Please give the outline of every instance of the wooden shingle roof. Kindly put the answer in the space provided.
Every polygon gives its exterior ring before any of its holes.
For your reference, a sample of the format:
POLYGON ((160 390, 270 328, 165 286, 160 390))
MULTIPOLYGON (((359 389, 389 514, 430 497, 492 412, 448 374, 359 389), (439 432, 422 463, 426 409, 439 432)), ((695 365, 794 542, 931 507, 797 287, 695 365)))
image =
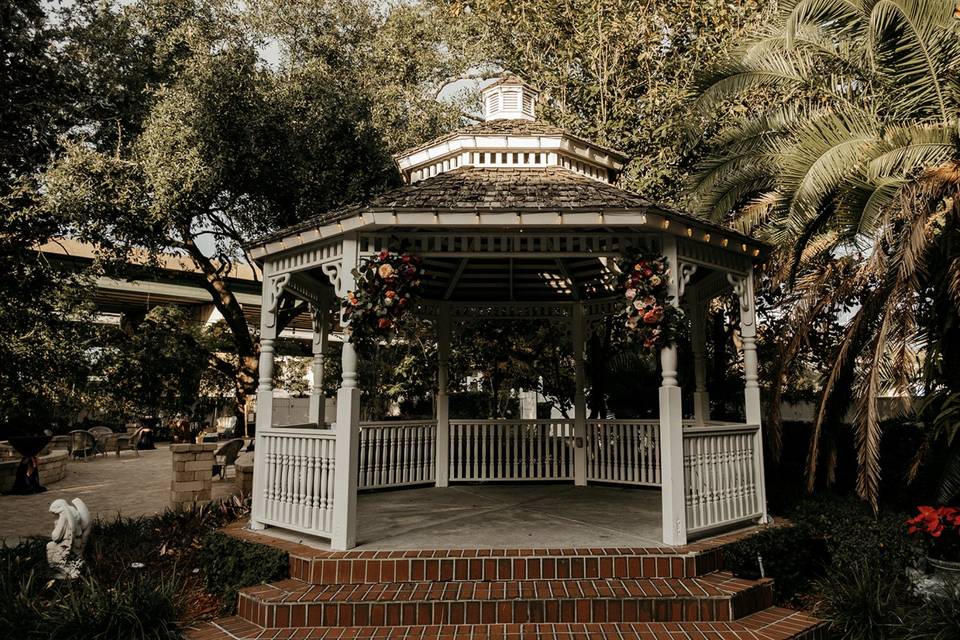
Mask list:
POLYGON ((545 167, 536 169, 482 168, 467 166, 382 193, 363 205, 352 205, 324 213, 257 239, 247 246, 256 246, 373 211, 467 210, 480 212, 509 210, 518 212, 588 210, 600 212, 606 210, 634 210, 661 214, 673 219, 690 222, 700 227, 716 229, 731 237, 748 238, 730 229, 695 216, 654 203, 636 194, 560 167, 545 167))

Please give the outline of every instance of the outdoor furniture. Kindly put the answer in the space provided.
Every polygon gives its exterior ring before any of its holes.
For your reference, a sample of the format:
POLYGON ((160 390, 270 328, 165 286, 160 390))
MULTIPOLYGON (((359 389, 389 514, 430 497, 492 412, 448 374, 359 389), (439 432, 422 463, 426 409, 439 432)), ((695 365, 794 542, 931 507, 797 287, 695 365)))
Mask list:
POLYGON ((113 442, 111 442, 114 431, 109 427, 100 425, 87 429, 95 438, 97 445, 97 453, 104 455, 109 451, 113 442))
POLYGON ((226 477, 226 468, 231 465, 234 465, 244 444, 244 440, 239 438, 225 442, 214 452, 215 459, 214 472, 218 474, 222 480, 226 477))
POLYGON ((114 447, 117 457, 120 457, 121 450, 133 450, 138 458, 139 456, 139 444, 146 430, 143 428, 138 428, 132 433, 115 434, 113 441, 114 447))
POLYGON ((97 441, 93 434, 85 430, 74 430, 69 433, 70 439, 70 452, 72 457, 77 458, 81 457, 86 460, 97 452, 97 441))

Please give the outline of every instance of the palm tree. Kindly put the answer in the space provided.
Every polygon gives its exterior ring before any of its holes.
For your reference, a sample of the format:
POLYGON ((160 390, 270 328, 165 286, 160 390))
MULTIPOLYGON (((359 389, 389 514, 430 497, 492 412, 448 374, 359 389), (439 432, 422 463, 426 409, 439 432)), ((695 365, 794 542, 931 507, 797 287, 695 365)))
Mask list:
MULTIPOLYGON (((694 105, 704 117, 717 112, 742 113, 704 141, 707 150, 692 181, 693 205, 701 215, 730 221, 773 242, 782 252, 770 284, 788 290, 794 334, 783 345, 779 381, 803 346, 815 318, 845 305, 851 310, 845 333, 831 359, 823 385, 808 454, 807 477, 811 490, 817 476, 821 436, 825 420, 853 403, 858 462, 857 492, 876 507, 880 480, 878 397, 890 391, 908 402, 918 383, 960 384, 934 374, 945 360, 960 369, 960 350, 937 333, 949 325, 931 309, 960 319, 960 145, 960 10, 954 0, 803 0, 787 2, 775 25, 743 46, 701 85, 694 105)), ((771 443, 778 443, 781 384, 774 384, 771 443)))

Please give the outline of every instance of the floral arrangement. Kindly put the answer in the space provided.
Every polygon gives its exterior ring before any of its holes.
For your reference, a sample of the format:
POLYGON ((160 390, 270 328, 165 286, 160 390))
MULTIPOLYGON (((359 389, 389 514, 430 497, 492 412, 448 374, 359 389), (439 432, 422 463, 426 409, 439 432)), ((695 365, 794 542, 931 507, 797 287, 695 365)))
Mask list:
POLYGON ((960 561, 960 508, 943 506, 939 507, 918 506, 918 515, 906 522, 909 534, 913 536, 921 536, 930 546, 930 556, 936 559, 951 561, 960 561))
POLYGON ((619 284, 623 291, 627 303, 624 312, 624 323, 630 336, 641 341, 644 347, 652 350, 673 344, 682 330, 683 314, 674 304, 668 292, 668 281, 670 277, 670 270, 666 258, 660 255, 649 255, 633 250, 627 250, 618 263, 619 269, 619 284))
POLYGON ((380 339, 388 338, 398 327, 406 311, 419 294, 423 272, 420 257, 403 252, 394 252, 384 249, 372 257, 362 259, 360 264, 353 272, 357 290, 347 292, 346 298, 341 302, 344 320, 349 322, 348 328, 352 342, 361 348, 369 346, 380 339))

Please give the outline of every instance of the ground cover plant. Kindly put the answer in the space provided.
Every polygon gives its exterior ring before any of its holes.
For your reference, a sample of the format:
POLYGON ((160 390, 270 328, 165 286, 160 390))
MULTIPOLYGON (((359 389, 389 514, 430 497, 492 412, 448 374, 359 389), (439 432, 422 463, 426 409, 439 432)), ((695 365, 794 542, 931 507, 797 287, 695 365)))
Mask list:
POLYGON ((854 640, 902 640, 925 638, 941 640, 957 637, 960 608, 960 590, 935 590, 931 597, 923 597, 912 588, 908 573, 923 565, 922 559, 928 553, 908 532, 912 512, 891 507, 875 515, 870 506, 852 495, 840 496, 824 492, 798 501, 783 511, 782 525, 767 529, 756 535, 739 541, 725 549, 725 560, 729 569, 737 575, 754 579, 762 574, 774 579, 776 604, 808 610, 831 623, 833 637, 854 640))
POLYGON ((90 639, 157 640, 180 638, 183 627, 191 621, 234 611, 237 589, 286 576, 287 554, 230 538, 216 531, 246 514, 250 505, 239 497, 186 511, 170 511, 151 517, 97 521, 92 532, 81 577, 71 582, 55 581, 46 561, 45 539, 29 539, 16 546, 0 548, 0 626, 6 637, 21 639, 80 640, 90 639))

